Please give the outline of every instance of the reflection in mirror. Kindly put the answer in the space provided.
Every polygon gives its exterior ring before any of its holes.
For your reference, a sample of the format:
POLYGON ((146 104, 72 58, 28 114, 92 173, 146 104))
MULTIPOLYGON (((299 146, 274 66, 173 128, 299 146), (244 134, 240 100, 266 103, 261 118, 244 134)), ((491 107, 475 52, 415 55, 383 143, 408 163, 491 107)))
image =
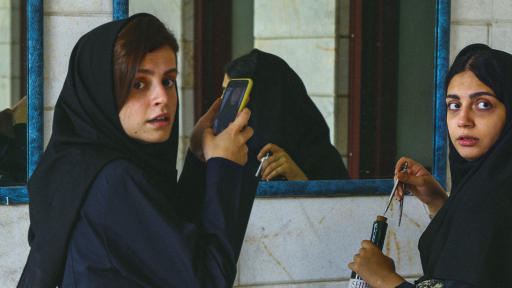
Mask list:
POLYGON ((361 51, 360 57, 351 57, 352 63, 349 73, 352 77, 350 95, 350 121, 359 123, 360 130, 349 131, 349 168, 352 178, 361 179, 393 178, 395 164, 400 157, 409 157, 420 163, 430 171, 432 166, 432 141, 433 129, 432 125, 434 90, 436 9, 436 1, 362 1, 363 4, 354 9, 351 16, 360 15, 351 30, 356 36, 351 39, 354 48, 361 51), (355 76, 361 82, 355 83, 355 76))
MULTIPOLYGON (((438 99, 443 92, 441 83, 448 65, 449 25, 450 0, 426 1, 395 1, 394 7, 379 6, 374 3, 383 1, 359 1, 341 0, 322 10, 316 6, 286 7, 290 3, 254 0, 240 1, 228 1, 219 8, 215 1, 185 1, 185 7, 173 7, 179 9, 148 11, 149 4, 142 8, 136 0, 130 0, 130 13, 143 12, 170 15, 168 26, 181 31, 184 60, 183 83, 190 100, 190 88, 194 93, 194 120, 198 119, 222 91, 220 85, 226 64, 255 48, 280 56, 300 75, 313 99, 326 119, 331 130, 331 141, 338 150, 351 173, 352 179, 374 179, 362 181, 330 181, 332 187, 322 191, 313 187, 322 184, 318 181, 307 185, 299 183, 287 192, 279 192, 283 185, 267 185, 270 192, 265 196, 280 195, 302 195, 348 193, 379 193, 391 181, 378 179, 392 178, 395 161, 402 156, 410 157, 432 169, 433 175, 443 184, 446 179, 446 133, 442 118, 443 105, 438 99), (329 95, 318 93, 326 86, 333 93, 329 95), (193 73, 188 68, 187 58, 193 59, 193 73), (334 74, 334 84, 325 85, 325 78, 330 82, 334 74), (140 6, 142 10, 132 9, 132 4, 140 6), (317 37, 314 33, 323 33, 327 36, 317 37), (283 17, 272 17, 277 13, 283 17), (195 20, 190 26, 190 18, 195 20)), ((192 110, 190 105, 187 109, 181 106, 182 117, 188 117, 192 110)))
POLYGON ((0 2, 0 49, 1 53, 0 78, 0 187, 13 186, 24 186, 27 180, 27 114, 26 81, 26 1, 12 0, 0 2))

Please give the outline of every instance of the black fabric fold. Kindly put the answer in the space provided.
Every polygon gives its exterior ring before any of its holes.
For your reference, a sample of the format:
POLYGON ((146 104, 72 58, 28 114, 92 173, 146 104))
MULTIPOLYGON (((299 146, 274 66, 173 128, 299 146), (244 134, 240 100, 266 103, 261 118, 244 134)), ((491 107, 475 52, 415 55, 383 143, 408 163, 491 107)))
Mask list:
POLYGON ((506 106, 506 120, 504 128, 498 139, 490 149, 476 161, 469 162, 462 158, 450 141, 450 163, 453 187, 448 199, 422 235, 418 245, 420 252, 424 275, 419 281, 435 278, 459 281, 480 287, 508 287, 512 281, 512 143, 512 123, 511 119, 512 109, 512 55, 491 48, 482 44, 474 44, 463 49, 457 57, 461 57, 469 53, 490 53, 499 67, 501 91, 494 91, 497 98, 506 106))

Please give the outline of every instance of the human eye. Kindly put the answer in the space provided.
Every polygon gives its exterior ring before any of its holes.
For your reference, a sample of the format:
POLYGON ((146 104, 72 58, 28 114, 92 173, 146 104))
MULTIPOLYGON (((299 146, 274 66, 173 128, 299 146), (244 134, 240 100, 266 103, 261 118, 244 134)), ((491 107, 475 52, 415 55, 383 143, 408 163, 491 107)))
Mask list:
POLYGON ((491 103, 490 103, 486 101, 481 101, 477 103, 476 106, 479 109, 485 110, 490 108, 492 107, 491 103))
POLYGON ((460 108, 460 104, 456 102, 449 102, 447 105, 448 110, 456 110, 460 108))
POLYGON ((167 79, 163 81, 162 84, 167 87, 172 87, 175 83, 176 81, 172 79, 167 79))
POLYGON ((141 81, 137 81, 133 84, 133 88, 139 90, 145 87, 147 85, 143 82, 141 81))

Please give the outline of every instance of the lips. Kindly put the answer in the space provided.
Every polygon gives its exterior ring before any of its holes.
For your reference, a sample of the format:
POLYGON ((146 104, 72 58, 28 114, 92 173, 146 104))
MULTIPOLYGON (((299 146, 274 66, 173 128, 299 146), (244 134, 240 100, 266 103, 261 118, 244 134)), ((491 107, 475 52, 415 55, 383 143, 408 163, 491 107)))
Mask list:
POLYGON ((165 112, 167 113, 162 113, 156 116, 147 122, 151 125, 158 127, 165 127, 169 125, 170 123, 170 113, 165 112))
POLYGON ((462 146, 472 146, 477 144, 479 140, 479 138, 469 135, 467 135, 463 134, 465 135, 461 135, 457 138, 457 142, 462 146))

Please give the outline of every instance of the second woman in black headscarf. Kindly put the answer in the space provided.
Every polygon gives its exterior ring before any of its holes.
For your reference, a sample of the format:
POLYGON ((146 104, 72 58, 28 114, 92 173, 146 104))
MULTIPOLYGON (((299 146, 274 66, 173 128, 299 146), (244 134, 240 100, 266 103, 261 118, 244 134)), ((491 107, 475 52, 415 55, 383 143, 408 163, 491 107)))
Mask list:
MULTIPOLYGON (((448 197, 440 185, 422 166, 410 159, 402 158, 397 164, 397 176, 400 181, 407 183, 406 188, 428 206, 431 215, 435 216, 421 237, 418 245, 424 274, 416 283, 417 287, 457 287, 463 288, 486 287, 509 287, 512 283, 512 176, 512 55, 481 44, 473 44, 463 49, 456 58, 446 78, 447 92, 446 97, 450 152, 450 166, 452 178, 452 191, 448 197), (406 160, 411 165, 405 174, 398 172, 406 160)), ((394 262, 385 256, 367 240, 349 267, 366 275, 374 288, 387 287, 393 283, 397 284, 404 280, 394 272, 394 262)), ((399 187, 398 199, 403 198, 403 190, 399 187)), ((402 283, 399 287, 414 287, 408 283, 402 283)))

